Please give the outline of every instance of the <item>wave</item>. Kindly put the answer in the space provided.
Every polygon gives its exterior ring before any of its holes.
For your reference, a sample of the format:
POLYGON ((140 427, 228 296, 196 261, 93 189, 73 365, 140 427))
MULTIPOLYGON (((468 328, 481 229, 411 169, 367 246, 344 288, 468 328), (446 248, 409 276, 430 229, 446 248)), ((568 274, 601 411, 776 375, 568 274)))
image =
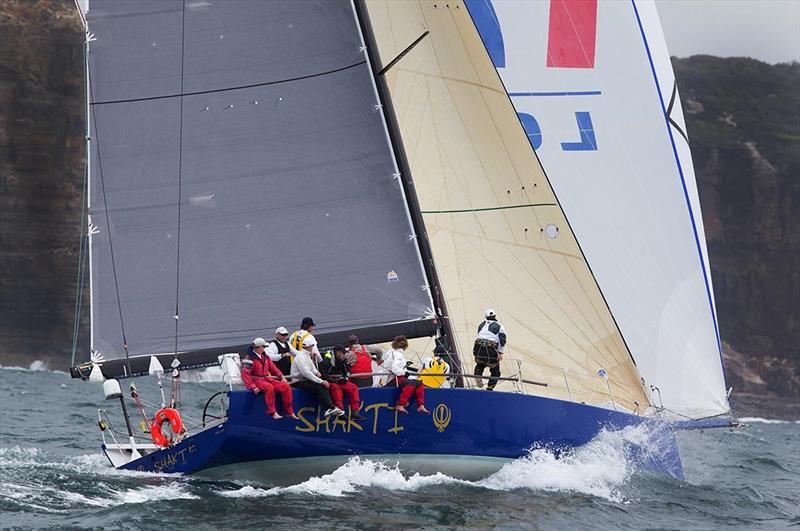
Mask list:
POLYGON ((765 418, 755 417, 741 417, 737 419, 737 420, 743 423, 748 424, 752 424, 756 423, 763 424, 800 424, 800 420, 769 419, 765 418))
POLYGON ((41 360, 33 360, 28 367, 14 366, 6 366, 0 365, 0 370, 20 371, 29 372, 47 372, 55 374, 68 374, 64 371, 60 370, 51 370, 46 362, 41 360))
POLYGON ((532 449, 527 456, 506 464, 497 472, 479 481, 460 480, 441 473, 425 476, 418 474, 405 476, 396 463, 378 462, 355 456, 330 474, 311 478, 299 484, 287 487, 262 488, 248 484, 236 490, 216 491, 219 495, 232 498, 253 498, 275 496, 285 494, 301 494, 339 497, 373 488, 380 488, 392 491, 414 491, 432 486, 458 485, 470 488, 503 491, 522 489, 541 492, 557 492, 585 494, 616 502, 624 501, 620 490, 636 468, 628 453, 629 443, 639 443, 647 438, 648 427, 637 426, 614 432, 604 431, 584 446, 559 454, 548 448, 532 449))

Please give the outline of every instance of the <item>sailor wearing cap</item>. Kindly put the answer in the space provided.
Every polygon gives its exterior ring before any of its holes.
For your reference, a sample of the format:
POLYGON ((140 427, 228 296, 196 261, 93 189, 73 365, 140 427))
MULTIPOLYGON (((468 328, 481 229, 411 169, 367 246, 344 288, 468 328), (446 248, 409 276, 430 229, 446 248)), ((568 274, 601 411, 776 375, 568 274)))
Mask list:
POLYGON ((270 342, 266 348, 266 354, 275 364, 282 373, 288 376, 291 370, 291 364, 293 357, 297 354, 297 350, 291 347, 288 339, 289 335, 288 330, 282 326, 276 329, 275 334, 275 339, 270 342))
POLYGON ((241 364, 241 376, 245 387, 257 395, 263 393, 268 415, 277 420, 284 418, 276 411, 275 394, 279 394, 286 414, 295 419, 299 418, 293 413, 292 391, 285 377, 265 353, 265 347, 267 343, 263 338, 255 338, 241 364))
MULTIPOLYGON (((485 313, 485 319, 479 326, 473 349, 474 358, 476 363, 474 374, 480 377, 486 368, 490 368, 490 375, 495 378, 490 378, 488 383, 487 390, 492 391, 498 383, 497 377, 501 376, 500 363, 503 358, 503 354, 507 339, 506 332, 502 324, 498 323, 495 311, 488 308, 485 313)), ((483 386, 482 378, 476 378, 476 382, 479 387, 483 386)))

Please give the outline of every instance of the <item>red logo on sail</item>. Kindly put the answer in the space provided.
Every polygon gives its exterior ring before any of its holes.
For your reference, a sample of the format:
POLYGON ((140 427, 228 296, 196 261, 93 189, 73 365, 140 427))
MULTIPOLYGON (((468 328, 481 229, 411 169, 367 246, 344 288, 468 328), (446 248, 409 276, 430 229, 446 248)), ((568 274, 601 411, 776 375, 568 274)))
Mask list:
POLYGON ((597 25, 597 0, 551 0, 550 4, 547 61, 547 67, 574 68, 594 68, 595 62, 596 33, 597 25))

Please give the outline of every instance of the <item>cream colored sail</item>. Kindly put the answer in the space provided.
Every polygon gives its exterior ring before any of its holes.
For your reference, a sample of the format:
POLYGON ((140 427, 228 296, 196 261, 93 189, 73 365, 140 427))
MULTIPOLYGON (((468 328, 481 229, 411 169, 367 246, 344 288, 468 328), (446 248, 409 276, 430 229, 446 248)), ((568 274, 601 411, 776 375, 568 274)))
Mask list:
MULTIPOLYGON (((526 385, 527 392, 592 404, 613 404, 642 412, 649 405, 634 363, 563 214, 465 6, 455 0, 367 0, 367 8, 382 64, 386 65, 426 31, 431 32, 385 74, 449 312, 458 345, 467 370, 472 367, 472 343, 486 308, 495 308, 510 337, 503 366, 504 376, 521 372, 526 379, 548 383, 547 387, 526 385)), ((498 389, 510 388, 506 381, 498 389)))

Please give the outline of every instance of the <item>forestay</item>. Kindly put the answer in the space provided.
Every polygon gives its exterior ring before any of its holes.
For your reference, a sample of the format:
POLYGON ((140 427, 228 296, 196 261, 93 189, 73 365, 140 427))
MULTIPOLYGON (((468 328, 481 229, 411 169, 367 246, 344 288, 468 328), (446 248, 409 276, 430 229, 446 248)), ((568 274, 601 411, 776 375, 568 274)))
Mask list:
POLYGON ((448 309, 462 356, 470 359, 473 339, 486 307, 493 306, 509 332, 510 342, 506 357, 522 359, 525 376, 548 383, 548 387, 527 390, 549 396, 596 404, 614 402, 630 410, 643 411, 648 404, 636 368, 539 164, 467 10, 461 1, 367 1, 369 19, 378 44, 382 65, 386 65, 426 31, 431 32, 385 73, 448 309))
POLYGON ((679 96, 655 6, 651 1, 598 2, 594 0, 525 2, 468 0, 467 6, 544 166, 647 385, 659 388, 652 399, 678 416, 701 417, 728 412, 707 249, 695 178, 679 96))
POLYGON ((240 345, 281 325, 292 327, 307 313, 317 320, 319 332, 377 328, 394 323, 393 332, 429 333, 432 304, 382 115, 351 5, 347 2, 243 1, 207 2, 192 0, 135 1, 91 0, 88 12, 89 31, 96 37, 89 47, 92 134, 91 217, 94 227, 92 255, 93 325, 94 347, 108 359, 123 357, 122 324, 132 356, 174 350, 176 305, 178 317, 177 350, 183 351, 240 345))

